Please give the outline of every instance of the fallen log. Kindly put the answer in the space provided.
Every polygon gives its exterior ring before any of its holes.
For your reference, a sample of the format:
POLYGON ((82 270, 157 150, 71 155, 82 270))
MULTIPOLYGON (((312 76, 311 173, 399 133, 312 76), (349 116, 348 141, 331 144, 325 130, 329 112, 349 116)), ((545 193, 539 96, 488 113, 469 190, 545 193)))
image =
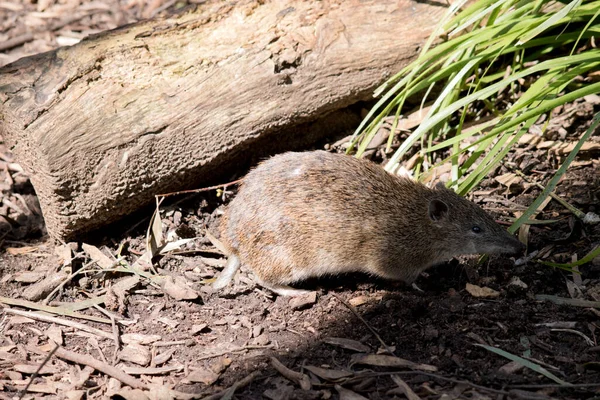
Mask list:
POLYGON ((70 241, 78 235, 112 222, 153 201, 155 194, 199 186, 217 176, 221 170, 247 156, 251 146, 277 145, 280 151, 356 126, 356 116, 344 109, 358 101, 371 98, 372 90, 413 58, 446 9, 444 3, 403 0, 344 1, 259 0, 230 2, 210 2, 186 13, 164 19, 146 21, 96 35, 73 46, 25 58, 0 69, 0 133, 30 177, 41 204, 49 234, 70 241))

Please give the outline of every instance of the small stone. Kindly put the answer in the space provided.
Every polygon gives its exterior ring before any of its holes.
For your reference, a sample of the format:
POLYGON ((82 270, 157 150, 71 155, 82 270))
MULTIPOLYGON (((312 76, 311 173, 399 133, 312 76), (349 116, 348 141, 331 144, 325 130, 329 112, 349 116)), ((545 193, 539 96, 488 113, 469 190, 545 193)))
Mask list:
POLYGON ((268 334, 264 333, 255 338, 251 341, 252 345, 260 346, 264 346, 270 343, 270 340, 268 334))
POLYGON ((434 339, 438 337, 439 335, 439 331, 433 327, 431 326, 429 326, 425 329, 424 336, 427 339, 434 339))
POLYGON ((200 333, 203 331, 207 331, 208 329, 208 325, 204 323, 202 324, 196 325, 192 325, 191 332, 192 335, 195 335, 200 333))
POLYGON ((312 291, 306 294, 292 298, 289 303, 290 307, 294 310, 301 310, 309 307, 316 303, 317 297, 316 291, 312 291))
POLYGON ((256 338, 257 337, 262 334, 262 333, 264 329, 261 325, 257 325, 253 327, 252 332, 252 337, 256 338))
POLYGON ((142 366, 146 366, 150 363, 151 359, 151 354, 149 350, 145 346, 134 344, 129 344, 123 348, 119 354, 119 357, 121 360, 131 362, 142 366))
POLYGON ((528 285, 521 280, 521 279, 516 276, 513 276, 508 284, 508 286, 512 286, 523 289, 527 289, 528 287, 528 285))
POLYGON ((203 369, 199 369, 191 372, 186 378, 190 381, 196 383, 202 383, 206 385, 211 385, 217 381, 220 375, 212 371, 207 370, 203 369))

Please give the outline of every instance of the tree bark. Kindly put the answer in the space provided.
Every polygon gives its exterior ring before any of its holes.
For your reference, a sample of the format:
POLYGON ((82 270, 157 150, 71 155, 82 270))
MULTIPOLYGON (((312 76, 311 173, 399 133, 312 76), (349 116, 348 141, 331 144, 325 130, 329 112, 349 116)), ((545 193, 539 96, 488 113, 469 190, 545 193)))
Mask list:
POLYGON ((281 150, 352 126, 358 121, 343 108, 372 96, 372 90, 413 58, 445 10, 445 3, 389 0, 357 1, 248 0, 208 3, 182 15, 130 25, 91 37, 76 45, 19 60, 0 69, 0 132, 30 176, 41 203, 49 234, 68 241, 87 231, 100 227, 152 202, 155 194, 194 187, 217 177, 221 168, 245 156, 251 145, 276 143, 281 150))

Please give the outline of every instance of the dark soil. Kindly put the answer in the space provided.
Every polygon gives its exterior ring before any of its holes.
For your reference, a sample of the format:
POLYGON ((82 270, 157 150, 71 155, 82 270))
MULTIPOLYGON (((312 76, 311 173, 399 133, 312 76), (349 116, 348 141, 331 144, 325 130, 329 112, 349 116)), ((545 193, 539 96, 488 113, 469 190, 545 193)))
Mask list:
MULTIPOLYGON (((311 281, 299 286, 317 291, 317 299, 295 308, 296 300, 275 296, 254 284, 250 273, 243 269, 225 293, 213 294, 206 281, 216 276, 226 261, 205 236, 206 228, 216 226, 223 205, 236 193, 233 185, 220 197, 213 191, 174 200, 161 208, 163 234, 171 240, 195 238, 169 254, 155 257, 149 276, 171 277, 175 289, 167 290, 163 280, 142 278, 124 290, 121 285, 136 274, 114 270, 119 256, 130 266, 145 252, 149 215, 136 216, 120 226, 114 226, 92 245, 101 250, 109 264, 100 269, 102 258, 80 243, 64 245, 48 240, 32 186, 0 140, 0 185, 2 189, 0 216, 0 293, 6 303, 28 298, 40 306, 49 291, 31 294, 43 278, 59 276, 65 284, 48 305, 62 306, 104 296, 100 306, 75 311, 109 320, 108 324, 51 314, 63 321, 71 321, 104 331, 107 337, 85 331, 79 326, 67 326, 16 315, 8 309, 37 311, 31 303, 12 304, 0 309, 0 399, 16 398, 57 341, 63 348, 84 356, 84 361, 74 363, 57 353, 36 377, 25 398, 138 398, 119 381, 84 365, 90 359, 121 367, 148 387, 147 398, 168 398, 164 388, 207 396, 228 389, 238 399, 403 399, 586 399, 599 398, 600 376, 596 330, 600 321, 599 304, 559 305, 536 296, 550 295, 566 299, 600 301, 600 262, 593 261, 580 267, 580 275, 542 265, 535 259, 565 263, 581 259, 600 243, 600 225, 585 224, 553 199, 536 218, 558 222, 530 226, 525 236, 533 260, 494 257, 480 261, 478 257, 464 257, 430 269, 411 287, 358 274, 311 281), (478 345, 492 346, 531 361, 573 386, 567 387, 478 345), (358 362, 362 354, 390 354, 398 358, 378 358, 379 365, 358 362), (495 297, 478 297, 467 284, 496 290, 495 297), (236 389, 235 385, 252 374, 250 384, 236 389), (290 370, 273 368, 272 356, 290 370), (405 395, 395 376, 413 390, 405 395), (175 299, 191 288, 193 299, 175 299), (398 368, 399 358, 415 363, 398 368), (67 273, 89 269, 69 280, 67 273), (111 317, 120 322, 110 326, 111 317), (130 338, 133 333, 147 336, 130 338)), ((541 192, 535 183, 546 184, 566 156, 551 146, 574 142, 589 125, 593 113, 600 110, 598 97, 591 97, 556 111, 544 135, 534 130, 481 185, 471 198, 506 224, 541 192), (508 187, 499 182, 515 171, 523 171, 528 178, 518 178, 508 187)), ((599 213, 600 163, 597 159, 600 137, 596 133, 557 188, 556 194, 582 211, 599 213)), ((381 149, 371 154, 376 161, 383 155, 381 149)), ((33 12, 24 5, 22 12, 33 12)))

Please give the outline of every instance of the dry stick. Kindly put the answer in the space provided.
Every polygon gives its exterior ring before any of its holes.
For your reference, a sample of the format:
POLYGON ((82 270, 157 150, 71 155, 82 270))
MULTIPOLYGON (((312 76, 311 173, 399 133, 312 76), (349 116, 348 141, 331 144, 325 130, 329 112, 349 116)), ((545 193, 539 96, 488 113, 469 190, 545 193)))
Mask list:
POLYGON ((97 305, 92 306, 102 313, 106 315, 111 319, 112 327, 113 338, 115 345, 115 349, 114 349, 112 361, 113 365, 117 363, 118 353, 120 346, 120 339, 119 330, 114 316, 106 310, 102 308, 97 305))
MULTIPOLYGON (((509 392, 502 390, 495 389, 475 384, 469 381, 446 377, 445 376, 423 371, 413 370, 415 371, 401 371, 379 372, 371 372, 362 374, 355 378, 351 378, 345 381, 345 384, 349 384, 356 380, 372 377, 384 376, 403 375, 412 375, 417 374, 427 376, 433 378, 442 380, 453 383, 465 385, 480 390, 502 395, 508 395, 509 392)), ((555 385, 559 387, 563 387, 565 386, 555 385)), ((574 386, 569 386, 570 388, 574 386)))
MULTIPOLYGON (((93 260, 86 264, 81 267, 78 271, 73 272, 65 278, 65 280, 58 285, 42 302, 42 304, 46 305, 52 300, 55 295, 59 291, 76 276, 85 272, 88 272, 88 267, 89 267, 97 262, 93 260)), ((120 261, 117 261, 113 267, 119 265, 120 261)))
MULTIPOLYGON (((223 184, 210 187, 190 190, 187 190, 162 194, 154 195, 157 199, 160 197, 164 198, 182 194, 191 193, 195 193, 207 191, 222 188, 220 187, 226 188, 230 185, 241 183, 242 179, 223 184)), ((131 232, 148 219, 150 217, 146 217, 131 226, 126 232, 125 230, 125 236, 131 232)), ((177 204, 185 200, 188 197, 185 197, 173 203, 173 205, 177 204)))
POLYGON ((408 398, 406 399, 413 400, 421 400, 421 398, 412 390, 408 384, 397 375, 392 375, 391 378, 398 386, 398 390, 408 398))
POLYGON ((172 372, 178 372, 183 370, 183 366, 179 365, 178 366, 156 367, 130 367, 124 366, 123 371, 129 374, 134 375, 160 375, 172 372))
MULTIPOLYGON (((575 207, 563 199, 554 192, 550 192, 549 196, 557 201, 576 216, 580 219, 582 219, 585 217, 585 213, 575 207)), ((538 182, 531 182, 528 178, 523 172, 519 170, 515 170, 515 173, 523 178, 523 179, 536 186, 543 191, 546 188, 538 182)))
POLYGON ((4 312, 8 313, 22 316, 36 320, 67 326, 77 329, 109 339, 114 338, 111 334, 98 329, 94 328, 88 326, 77 322, 66 320, 59 318, 45 315, 33 312, 27 312, 19 310, 8 308, 4 308, 4 312))
POLYGON ((343 304, 362 322, 379 341, 386 350, 390 355, 394 356, 394 354, 390 347, 385 343, 377 332, 362 318, 354 307, 335 293, 332 291, 333 296, 335 297, 343 304))
POLYGON ((195 357, 194 360, 198 361, 201 360, 213 358, 228 354, 235 353, 242 351, 256 349, 269 349, 273 348, 273 345, 267 345, 263 346, 255 345, 247 345, 249 346, 245 346, 228 350, 223 351, 199 357, 195 357))
POLYGON ((184 194, 204 192, 221 188, 226 188, 231 185, 238 184, 244 179, 239 179, 228 183, 222 184, 221 184, 209 187, 196 189, 186 190, 155 195, 155 197, 164 197, 162 198, 173 196, 184 194))
POLYGON ((255 379, 260 375, 260 371, 255 371, 250 374, 227 389, 217 393, 210 395, 206 397, 202 398, 202 400, 212 400, 227 399, 231 399, 236 390, 244 387, 251 383, 255 379))
POLYGON ((25 388, 21 391, 19 395, 19 399, 21 400, 27 392, 34 380, 38 375, 41 370, 48 362, 52 356, 59 349, 59 345, 57 343, 54 348, 51 352, 47 354, 47 355, 38 368, 32 375, 25 388))
POLYGON ((17 306, 45 312, 53 314, 67 316, 80 319, 88 320, 96 322, 108 324, 110 321, 103 318, 96 317, 83 314, 80 314, 62 307, 49 306, 41 305, 37 303, 25 300, 19 299, 13 299, 0 296, 0 302, 8 305, 17 306))
POLYGON ((63 348, 58 348, 55 353, 57 357, 79 364, 89 366, 100 372, 112 377, 129 386, 136 389, 148 390, 148 387, 142 382, 121 370, 106 363, 100 361, 88 355, 83 355, 69 351, 63 348))
POLYGON ((557 384, 518 384, 512 385, 510 384, 505 387, 515 389, 538 389, 553 388, 564 389, 583 388, 600 387, 600 383, 596 382, 594 383, 572 384, 568 386, 557 384))
POLYGON ((4 43, 0 44, 0 52, 6 51, 24 44, 34 39, 34 35, 31 33, 26 33, 12 38, 8 40, 4 41, 4 43))
POLYGON ((311 384, 309 376, 303 373, 297 372, 290 369, 283 365, 279 360, 274 357, 270 357, 271 365, 283 376, 287 379, 297 384, 304 390, 310 390, 312 385, 311 384))

